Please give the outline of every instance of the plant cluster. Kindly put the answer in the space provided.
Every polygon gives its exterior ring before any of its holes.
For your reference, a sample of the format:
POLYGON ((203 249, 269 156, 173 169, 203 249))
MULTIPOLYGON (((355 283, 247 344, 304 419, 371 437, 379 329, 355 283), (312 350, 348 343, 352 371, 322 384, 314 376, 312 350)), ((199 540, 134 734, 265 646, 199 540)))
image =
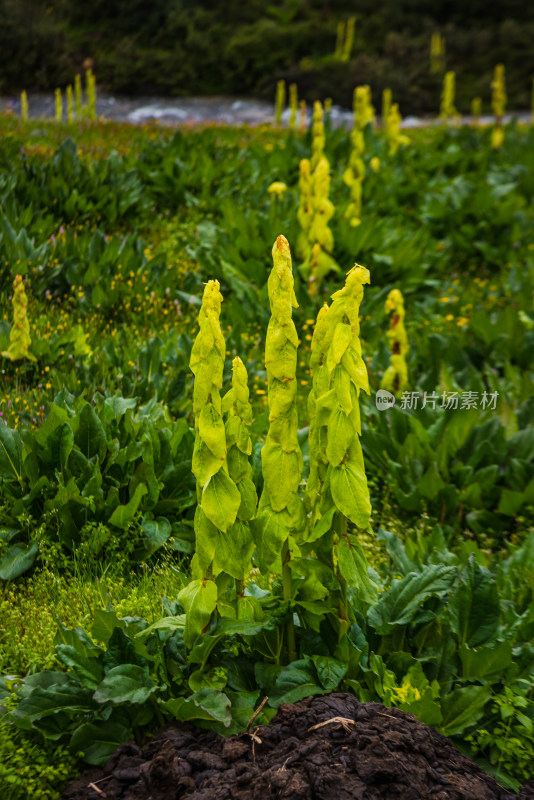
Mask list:
POLYGON ((272 130, 137 131, 99 122, 79 127, 75 141, 62 142, 60 126, 44 122, 30 139, 31 123, 2 117, 0 203, 2 208, 0 349, 7 352, 13 328, 11 286, 18 274, 26 287, 31 352, 37 360, 2 361, 0 442, 0 546, 4 573, 0 645, 7 716, 29 743, 31 730, 100 762, 122 738, 141 737, 168 718, 193 719, 222 731, 241 731, 265 694, 271 698, 263 722, 280 702, 340 689, 407 709, 469 747, 501 776, 526 777, 532 714, 531 680, 533 472, 533 167, 532 131, 509 124, 500 149, 491 148, 491 131, 467 126, 414 131, 411 146, 389 153, 389 140, 366 124, 362 159, 366 168, 361 223, 351 227, 345 213, 350 201, 343 179, 351 148, 347 132, 316 124, 315 135, 272 130), (265 245, 282 229, 296 242, 299 164, 311 154, 329 159, 329 201, 336 212, 328 219, 336 262, 369 265, 350 272, 342 289, 334 272, 326 272, 313 294, 299 268, 292 274, 287 241, 276 240, 272 273, 265 245), (404 356, 411 383, 388 411, 378 411, 373 402, 393 352, 410 340, 404 356), (403 293, 405 338, 383 313, 384 304, 393 289, 403 293), (38 618, 27 609, 32 601, 43 606, 42 643, 26 630, 38 618), (71 570, 77 572, 82 599, 65 612, 71 570), (52 565, 68 590, 39 592, 52 565), (94 575, 105 569, 125 588, 100 589, 94 575), (51 648, 54 606, 65 625, 51 648), (147 579, 130 592, 131 570, 147 579), (109 722, 113 742, 103 743, 102 730, 109 722), (111 144, 118 154, 103 163, 111 144))

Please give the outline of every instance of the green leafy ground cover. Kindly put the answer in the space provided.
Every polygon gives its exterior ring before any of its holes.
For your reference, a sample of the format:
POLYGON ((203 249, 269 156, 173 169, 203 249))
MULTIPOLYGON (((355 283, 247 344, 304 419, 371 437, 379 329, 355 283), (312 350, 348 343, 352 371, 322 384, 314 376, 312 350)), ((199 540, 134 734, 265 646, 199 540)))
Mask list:
MULTIPOLYGON (((534 262, 533 237, 534 151, 532 130, 508 126, 501 149, 491 149, 491 131, 474 128, 422 130, 392 157, 381 135, 367 128, 365 159, 380 158, 379 171, 368 169, 364 182, 362 224, 352 228, 343 216, 351 198, 342 178, 349 156, 349 134, 327 129, 326 153, 331 165, 335 260, 347 272, 357 260, 371 271, 361 308, 361 339, 373 394, 362 402, 362 443, 373 508, 371 532, 350 536, 365 549, 373 592, 349 591, 353 618, 341 644, 323 619, 330 576, 309 571, 303 558, 296 597, 284 601, 280 577, 261 574, 256 557, 245 582, 253 613, 245 619, 218 618, 192 646, 184 644, 184 608, 176 598, 189 579, 196 497, 193 474, 192 379, 188 368, 204 281, 219 279, 224 298, 221 322, 228 349, 223 378, 229 389, 231 359, 239 353, 248 368, 252 407, 252 477, 259 493, 263 490, 260 452, 267 433, 265 348, 271 244, 279 233, 296 243, 299 160, 310 155, 311 139, 271 130, 204 129, 177 133, 100 123, 79 128, 1 118, 0 349, 7 350, 12 319, 10 297, 15 273, 26 277, 33 361, 2 361, 0 449, 0 672, 5 715, 0 726, 0 778, 21 793, 35 781, 43 797, 57 797, 57 783, 80 768, 79 752, 91 763, 101 763, 121 740, 143 737, 169 717, 196 720, 228 734, 244 727, 264 694, 271 699, 260 721, 266 721, 278 703, 340 689, 408 710, 452 738, 512 786, 532 776, 534 701, 534 427, 534 262), (439 395, 435 408, 376 410, 374 395, 390 359, 384 301, 393 286, 405 295, 410 391, 439 395), (496 408, 440 408, 443 392, 499 393, 496 408), (290 620, 298 620, 298 658, 287 664, 281 632, 290 620), (274 180, 288 187, 279 197, 267 192, 274 180), (58 772, 47 773, 51 752, 58 752, 58 772)), ((297 364, 299 436, 306 478, 309 465, 307 394, 310 387, 309 345, 318 308, 343 282, 343 275, 331 274, 313 299, 293 258, 298 307, 293 316, 300 341, 297 364)))

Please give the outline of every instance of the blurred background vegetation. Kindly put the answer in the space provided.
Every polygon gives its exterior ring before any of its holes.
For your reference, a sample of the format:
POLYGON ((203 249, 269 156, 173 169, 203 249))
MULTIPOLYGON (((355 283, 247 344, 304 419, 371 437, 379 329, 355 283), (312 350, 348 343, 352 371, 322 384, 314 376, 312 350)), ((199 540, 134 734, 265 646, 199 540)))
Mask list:
POLYGON ((489 111, 491 74, 496 63, 505 63, 509 108, 529 108, 534 67, 534 4, 521 0, 376 0, 146 0, 0 0, 0 92, 4 94, 25 90, 49 90, 69 84, 90 58, 100 87, 112 93, 133 95, 156 94, 177 96, 225 94, 272 99, 277 79, 298 83, 299 96, 308 100, 329 97, 336 103, 350 108, 354 86, 369 83, 376 101, 383 88, 390 86, 403 114, 437 111, 442 74, 430 70, 430 37, 438 30, 446 40, 446 57, 442 68, 456 71, 458 111, 468 112, 473 96, 482 96, 485 111, 489 111), (354 43, 349 61, 334 58, 338 22, 345 21, 355 15, 354 43))

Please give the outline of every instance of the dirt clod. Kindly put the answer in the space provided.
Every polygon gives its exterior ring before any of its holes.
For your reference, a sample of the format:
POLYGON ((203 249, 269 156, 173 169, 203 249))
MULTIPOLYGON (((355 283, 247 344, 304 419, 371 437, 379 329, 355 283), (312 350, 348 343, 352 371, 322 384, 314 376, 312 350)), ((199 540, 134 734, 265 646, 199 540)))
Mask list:
POLYGON ((269 725, 254 729, 257 741, 248 733, 226 739, 188 724, 174 723, 160 730, 142 751, 132 743, 121 746, 102 770, 91 770, 69 784, 63 796, 64 800, 276 800, 534 800, 534 781, 529 781, 518 796, 502 788, 478 766, 458 751, 450 741, 409 714, 374 703, 360 703, 349 694, 333 694, 281 706, 269 725))

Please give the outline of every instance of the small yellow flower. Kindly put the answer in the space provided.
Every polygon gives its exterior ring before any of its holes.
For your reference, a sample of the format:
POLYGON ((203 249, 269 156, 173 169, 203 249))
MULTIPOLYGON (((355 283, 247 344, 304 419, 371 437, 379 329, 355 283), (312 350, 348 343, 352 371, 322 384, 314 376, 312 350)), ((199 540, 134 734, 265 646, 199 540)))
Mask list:
POLYGON ((278 196, 279 197, 285 192, 287 188, 286 184, 280 181, 276 181, 271 184, 267 190, 269 194, 278 196))
POLYGON ((370 166, 372 170, 376 173, 380 170, 381 162, 380 164, 380 159, 377 157, 372 157, 370 161, 370 166))

